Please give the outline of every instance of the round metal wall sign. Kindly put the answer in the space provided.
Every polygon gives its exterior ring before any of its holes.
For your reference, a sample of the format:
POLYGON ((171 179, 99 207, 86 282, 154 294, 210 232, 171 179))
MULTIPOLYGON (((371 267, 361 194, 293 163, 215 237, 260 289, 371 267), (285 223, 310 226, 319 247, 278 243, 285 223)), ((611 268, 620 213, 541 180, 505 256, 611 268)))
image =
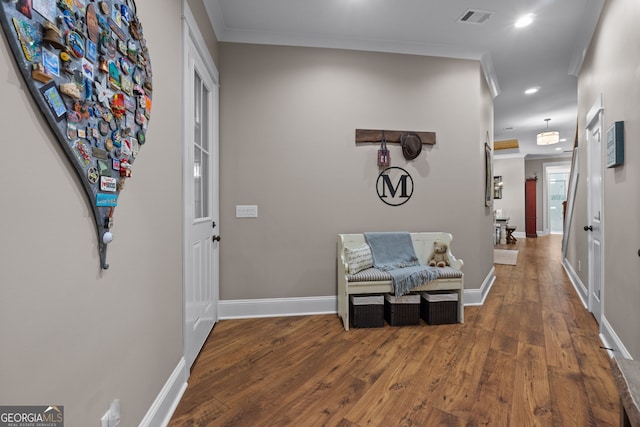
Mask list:
POLYGON ((376 185, 378 197, 386 204, 392 206, 400 206, 406 203, 412 196, 414 188, 414 183, 410 174, 405 170, 399 167, 390 167, 385 169, 379 174, 376 185))

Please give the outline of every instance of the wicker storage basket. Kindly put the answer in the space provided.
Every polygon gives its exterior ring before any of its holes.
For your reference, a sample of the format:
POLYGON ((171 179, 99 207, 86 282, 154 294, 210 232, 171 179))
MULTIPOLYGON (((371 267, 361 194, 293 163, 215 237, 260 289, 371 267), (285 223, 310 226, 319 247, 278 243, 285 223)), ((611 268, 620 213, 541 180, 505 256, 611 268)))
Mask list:
POLYGON ((384 326, 384 300, 382 295, 350 295, 349 308, 349 316, 351 328, 375 328, 384 326))
POLYGON ((385 320, 392 326, 418 325, 420 322, 420 294, 409 294, 398 297, 390 294, 386 294, 384 304, 385 320))
POLYGON ((458 317, 458 295, 456 292, 444 291, 421 292, 421 301, 420 316, 426 323, 432 325, 457 323, 458 317))

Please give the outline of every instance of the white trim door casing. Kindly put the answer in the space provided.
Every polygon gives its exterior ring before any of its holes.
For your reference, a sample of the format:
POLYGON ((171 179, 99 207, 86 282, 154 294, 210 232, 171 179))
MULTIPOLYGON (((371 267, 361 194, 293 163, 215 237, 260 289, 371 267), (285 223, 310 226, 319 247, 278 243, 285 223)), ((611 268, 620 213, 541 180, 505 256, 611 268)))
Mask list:
POLYGON ((589 309, 599 324, 601 324, 604 298, 604 247, 603 243, 604 233, 603 226, 604 222, 603 199, 603 153, 602 138, 603 112, 602 99, 592 107, 587 117, 587 153, 588 171, 587 175, 588 191, 588 223, 583 228, 588 234, 588 259, 589 263, 588 278, 588 303, 589 309))
POLYGON ((219 222, 219 141, 218 73, 199 32, 198 28, 186 2, 183 2, 184 18, 184 78, 183 94, 184 98, 183 161, 183 256, 184 260, 183 271, 184 339, 184 356, 188 369, 192 366, 218 317, 220 227, 219 222))

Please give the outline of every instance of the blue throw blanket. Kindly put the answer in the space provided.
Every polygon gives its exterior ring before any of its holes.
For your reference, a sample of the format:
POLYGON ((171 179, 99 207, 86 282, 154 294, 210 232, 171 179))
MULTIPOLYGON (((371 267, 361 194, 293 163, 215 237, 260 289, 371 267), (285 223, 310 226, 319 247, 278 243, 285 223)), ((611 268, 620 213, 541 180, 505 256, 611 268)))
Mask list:
POLYGON ((387 272, 391 275, 395 295, 400 296, 408 293, 412 290, 438 278, 438 269, 433 267, 425 266, 420 264, 414 250, 410 234, 408 232, 396 233, 385 232, 381 233, 364 233, 365 238, 371 249, 374 267, 387 272))

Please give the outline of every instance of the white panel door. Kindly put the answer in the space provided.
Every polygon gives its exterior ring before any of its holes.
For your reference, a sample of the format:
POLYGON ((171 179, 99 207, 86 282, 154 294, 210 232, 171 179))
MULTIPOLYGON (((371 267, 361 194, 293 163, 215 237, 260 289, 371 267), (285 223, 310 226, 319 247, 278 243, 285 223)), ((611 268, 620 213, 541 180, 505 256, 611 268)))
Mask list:
POLYGON ((603 284, 604 273, 603 268, 602 231, 602 199, 602 171, 603 167, 602 136, 602 113, 600 112, 591 122, 587 132, 588 156, 589 167, 588 180, 588 224, 584 226, 585 231, 589 233, 588 239, 589 255, 589 309, 599 323, 601 322, 603 299, 604 295, 603 284))
POLYGON ((219 259, 218 188, 218 122, 217 85, 213 77, 215 73, 207 67, 191 37, 186 41, 185 92, 184 190, 185 194, 184 219, 185 257, 184 270, 184 354, 187 366, 191 367, 217 319, 217 311, 219 280, 219 259))

